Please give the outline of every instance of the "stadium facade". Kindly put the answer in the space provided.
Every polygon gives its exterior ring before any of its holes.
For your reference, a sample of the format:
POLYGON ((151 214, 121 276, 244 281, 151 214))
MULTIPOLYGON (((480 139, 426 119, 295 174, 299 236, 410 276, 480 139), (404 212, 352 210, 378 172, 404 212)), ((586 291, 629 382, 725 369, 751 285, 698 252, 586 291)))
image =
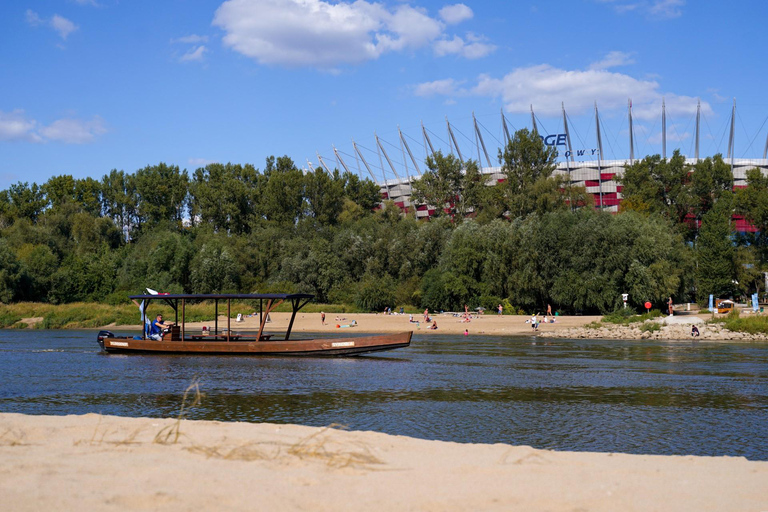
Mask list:
MULTIPOLYGON (((545 144, 557 148, 559 159, 555 173, 568 176, 572 185, 585 187, 594 197, 595 208, 617 213, 622 200, 622 187, 621 180, 625 167, 635 162, 635 136, 633 127, 632 104, 629 100, 627 113, 629 158, 619 160, 603 160, 601 125, 597 104, 594 109, 595 147, 573 149, 569 126, 569 118, 562 107, 562 129, 554 133, 547 133, 539 128, 540 124, 531 106, 531 130, 539 134, 545 144)), ((376 151, 366 150, 374 155, 366 159, 362 146, 352 141, 354 151, 351 155, 333 147, 335 161, 339 167, 351 172, 356 172, 346 163, 354 161, 360 174, 367 175, 380 185, 383 199, 392 201, 403 210, 414 206, 418 218, 430 217, 435 211, 436 205, 415 204, 411 199, 412 183, 421 178, 421 169, 426 167, 425 157, 435 153, 437 145, 431 140, 436 136, 421 124, 423 142, 404 135, 398 126, 399 147, 385 142, 374 133, 376 151), (425 159, 417 159, 410 148, 415 142, 424 150, 425 159), (389 157, 392 152, 402 157, 400 161, 389 157), (386 149, 385 144, 390 145, 390 153, 386 149)), ((725 160, 731 167, 734 178, 734 188, 746 187, 746 171, 758 167, 768 174, 768 135, 761 159, 735 158, 734 148, 736 108, 735 100, 729 122, 729 136, 725 160)), ((481 170, 488 178, 488 184, 494 184, 506 179, 500 167, 490 159, 480 126, 472 113, 474 142, 464 135, 470 143, 472 154, 480 164, 481 170)), ((447 138, 439 140, 445 145, 447 139, 448 151, 464 162, 468 156, 463 154, 456 136, 457 130, 446 118, 447 138)), ((699 102, 696 110, 694 134, 694 157, 686 157, 686 164, 692 166, 702 159, 699 154, 701 127, 701 107, 699 102)), ((667 132, 666 108, 662 100, 661 111, 661 157, 667 158, 667 132)), ((501 112, 501 131, 504 146, 511 139, 506 117, 501 112)), ((742 231, 752 228, 741 219, 735 219, 737 230, 742 231)), ((330 171, 325 159, 318 153, 318 162, 330 171)))

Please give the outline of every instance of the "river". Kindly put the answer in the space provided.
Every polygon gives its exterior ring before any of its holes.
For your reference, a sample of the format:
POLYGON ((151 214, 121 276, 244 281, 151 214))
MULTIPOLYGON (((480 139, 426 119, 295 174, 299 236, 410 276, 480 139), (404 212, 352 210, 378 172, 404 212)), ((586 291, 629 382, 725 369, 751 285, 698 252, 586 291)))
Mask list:
POLYGON ((188 419, 304 424, 319 426, 339 424, 354 430, 368 430, 427 439, 472 443, 504 443, 556 450, 676 455, 744 456, 752 460, 768 460, 768 344, 593 340, 554 340, 547 342, 529 337, 415 336, 411 348, 351 358, 303 358, 179 355, 109 355, 99 352, 95 331, 0 330, 0 412, 57 415, 95 413, 125 416, 178 417, 185 390, 196 381, 203 396, 200 403, 185 411, 188 419))

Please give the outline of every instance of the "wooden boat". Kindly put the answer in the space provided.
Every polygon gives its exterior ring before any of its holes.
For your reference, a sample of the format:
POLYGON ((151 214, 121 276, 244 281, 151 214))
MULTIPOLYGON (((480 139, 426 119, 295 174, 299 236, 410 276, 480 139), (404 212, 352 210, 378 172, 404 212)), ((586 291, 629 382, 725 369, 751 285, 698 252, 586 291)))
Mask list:
POLYGON ((100 331, 97 340, 102 350, 108 353, 176 353, 299 356, 347 356, 406 347, 410 344, 412 331, 393 334, 351 337, 308 339, 291 339, 291 332, 296 315, 314 296, 307 294, 160 294, 156 295, 133 295, 130 299, 142 301, 141 314, 146 326, 147 309, 152 301, 159 300, 169 305, 175 311, 175 320, 171 327, 164 332, 160 341, 148 337, 145 328, 140 336, 117 336, 109 331, 100 331), (259 300, 259 327, 257 332, 233 332, 231 324, 231 300, 259 300), (215 303, 215 317, 213 329, 204 333, 196 329, 193 333, 186 328, 185 311, 188 301, 211 301, 215 303), (286 301, 291 304, 292 311, 288 327, 284 334, 267 333, 265 328, 269 315, 277 306, 286 301), (219 332, 218 317, 219 301, 225 301, 227 306, 227 325, 225 330, 219 332))

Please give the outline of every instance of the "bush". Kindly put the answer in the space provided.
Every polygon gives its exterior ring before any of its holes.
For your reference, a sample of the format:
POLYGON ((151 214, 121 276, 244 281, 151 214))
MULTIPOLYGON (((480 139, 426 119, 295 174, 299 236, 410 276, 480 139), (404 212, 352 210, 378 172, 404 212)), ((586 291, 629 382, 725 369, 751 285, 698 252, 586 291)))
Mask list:
POLYGON ((359 291, 355 298, 355 304, 364 311, 374 311, 378 312, 383 311, 385 307, 395 307, 395 302, 394 283, 391 277, 387 276, 379 279, 367 274, 360 284, 359 291))
POLYGON ((627 325, 633 323, 642 322, 663 316, 661 312, 657 310, 651 310, 650 312, 637 315, 635 311, 630 308, 623 309, 618 309, 604 316, 602 320, 603 322, 623 325, 627 325))
POLYGON ((657 322, 644 322, 641 328, 642 332, 653 332, 660 331, 661 329, 661 324, 657 322))
POLYGON ((21 320, 21 317, 11 312, 7 311, 2 311, 4 312, 0 312, 0 328, 5 328, 11 326, 20 320, 21 320))

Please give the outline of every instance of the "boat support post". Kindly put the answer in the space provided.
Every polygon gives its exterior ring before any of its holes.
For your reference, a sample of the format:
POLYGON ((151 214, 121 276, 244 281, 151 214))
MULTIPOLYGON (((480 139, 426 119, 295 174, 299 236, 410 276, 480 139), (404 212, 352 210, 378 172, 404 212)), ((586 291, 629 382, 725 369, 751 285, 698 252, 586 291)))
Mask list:
POLYGON ((283 301, 283 299, 278 300, 277 302, 273 304, 273 299, 269 299, 267 302, 266 312, 261 320, 259 330, 257 336, 257 341, 261 341, 263 332, 265 325, 266 321, 269 317, 270 311, 280 305, 283 301))
POLYGON ((302 308, 308 303, 309 303, 311 299, 306 299, 302 304, 300 299, 291 299, 292 309, 292 313, 288 328, 285 337, 285 341, 288 341, 290 336, 295 317, 298 311, 302 308))

